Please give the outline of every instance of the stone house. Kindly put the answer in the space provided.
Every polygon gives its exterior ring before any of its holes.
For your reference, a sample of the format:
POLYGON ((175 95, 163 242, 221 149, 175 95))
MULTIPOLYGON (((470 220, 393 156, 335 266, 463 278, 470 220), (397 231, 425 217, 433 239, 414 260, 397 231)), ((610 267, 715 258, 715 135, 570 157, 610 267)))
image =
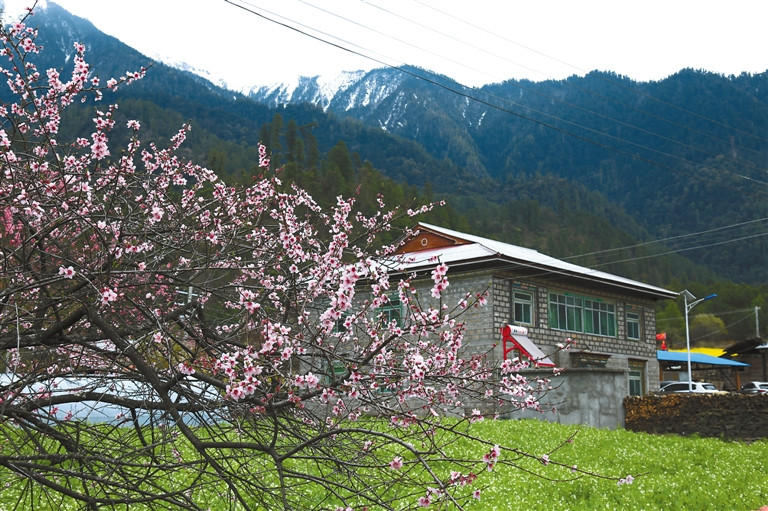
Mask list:
POLYGON ((623 425, 624 415, 622 400, 629 395, 640 395, 659 389, 659 366, 656 358, 655 305, 658 300, 677 298, 677 293, 640 282, 565 262, 529 249, 422 223, 416 226, 417 234, 406 240, 400 251, 406 258, 405 271, 424 271, 424 286, 429 286, 429 272, 438 261, 447 264, 450 285, 443 295, 445 302, 458 301, 468 292, 473 294, 487 292, 487 306, 469 309, 463 319, 467 324, 464 346, 476 353, 486 353, 498 360, 518 355, 529 357, 538 367, 527 371, 553 374, 547 367, 553 364, 565 371, 552 380, 556 388, 544 400, 555 405, 557 412, 534 416, 560 422, 612 428, 623 425), (568 338, 574 339, 570 350, 558 351, 557 346, 568 338))

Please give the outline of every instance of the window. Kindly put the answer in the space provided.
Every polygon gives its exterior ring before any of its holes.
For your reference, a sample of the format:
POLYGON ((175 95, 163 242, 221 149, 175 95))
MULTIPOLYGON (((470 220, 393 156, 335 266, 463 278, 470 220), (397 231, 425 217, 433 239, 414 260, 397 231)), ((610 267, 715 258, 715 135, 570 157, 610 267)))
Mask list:
POLYGON ((640 314, 636 312, 626 312, 626 328, 627 338, 637 340, 641 339, 640 320, 640 314))
POLYGON ((551 328, 579 332, 583 330, 582 324, 583 304, 583 300, 577 297, 562 295, 550 294, 549 320, 551 328))
POLYGON ((383 314, 383 319, 387 324, 395 320, 397 326, 402 326, 403 307, 397 295, 393 296, 390 296, 387 304, 376 309, 377 318, 383 314))
POLYGON ((518 324, 532 325, 533 323, 532 317, 533 303, 533 299, 531 294, 522 292, 514 291, 512 294, 512 317, 513 323, 518 324))
POLYGON ((200 295, 195 292, 193 286, 189 285, 187 290, 181 289, 177 289, 176 292, 178 296, 176 303, 177 306, 182 306, 190 303, 200 296, 200 295))
POLYGON ((629 372, 629 396, 643 396, 642 387, 642 370, 632 369, 629 372))
POLYGON ((347 370, 346 365, 340 360, 334 360, 330 362, 328 361, 324 362, 323 366, 324 371, 323 382, 327 385, 332 383, 335 379, 339 378, 345 374, 347 370))
POLYGON ((549 328, 577 332, 581 332, 616 337, 616 321, 614 304, 604 302, 598 299, 562 294, 551 293, 549 301, 549 328))
POLYGON ((339 319, 335 321, 334 326, 333 333, 337 333, 342 334, 347 331, 347 319, 350 315, 342 312, 342 316, 339 319))
MULTIPOLYGON (((176 291, 177 296, 176 298, 175 305, 178 307, 183 307, 187 306, 201 296, 195 292, 194 288, 190 285, 187 290, 177 288, 176 291)), ((187 316, 183 314, 179 316, 179 319, 186 320, 187 316)))
POLYGON ((584 332, 607 336, 616 336, 616 331, 615 310, 614 305, 601 302, 594 300, 584 299, 584 332))
POLYGON ((640 361, 633 361, 629 360, 629 396, 642 396, 644 393, 645 367, 645 363, 640 361))

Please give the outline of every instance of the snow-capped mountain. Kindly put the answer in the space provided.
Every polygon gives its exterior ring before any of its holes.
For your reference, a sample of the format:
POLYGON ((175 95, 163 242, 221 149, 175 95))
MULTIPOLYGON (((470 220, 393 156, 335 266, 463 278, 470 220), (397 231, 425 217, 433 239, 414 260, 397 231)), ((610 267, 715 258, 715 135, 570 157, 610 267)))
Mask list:
POLYGON ((286 82, 269 85, 252 87, 241 92, 253 98, 257 98, 261 102, 273 106, 283 105, 293 103, 309 102, 327 110, 331 102, 338 93, 347 89, 361 79, 366 74, 362 71, 344 72, 338 75, 326 75, 310 77, 302 76, 291 82, 286 82))
POLYGON ((426 149, 442 158, 452 158, 466 168, 484 175, 485 171, 472 153, 473 142, 469 131, 477 128, 487 109, 467 101, 464 96, 455 94, 453 90, 467 91, 467 89, 446 77, 438 76, 418 68, 408 66, 400 69, 382 68, 364 72, 346 73, 335 78, 323 77, 303 78, 294 83, 252 89, 248 94, 251 99, 273 106, 303 103, 311 103, 341 117, 350 117, 393 134, 419 141, 426 149), (459 139, 463 141, 459 144, 453 143, 459 139), (435 86, 439 83, 447 87, 435 86))
POLYGON ((357 106, 375 106, 395 88, 399 82, 381 83, 376 72, 354 71, 344 72, 337 75, 325 75, 310 77, 299 77, 294 82, 282 83, 266 86, 258 86, 242 91, 246 95, 263 103, 274 106, 296 103, 308 102, 320 106, 323 110, 334 109, 349 110, 357 106), (338 105, 342 98, 346 98, 346 105, 338 105))
MULTIPOLYGON (((242 92, 252 99, 271 106, 282 106, 290 104, 310 103, 323 109, 340 115, 353 117, 386 130, 396 132, 409 122, 405 119, 408 111, 435 101, 435 94, 440 95, 440 90, 432 87, 418 77, 425 74, 434 79, 434 75, 416 68, 407 67, 403 69, 380 68, 368 71, 345 72, 337 75, 302 77, 295 81, 267 86, 258 86, 242 92)), ((459 107, 461 117, 466 115, 463 105, 454 105, 459 107)), ((451 81, 444 77, 436 77, 442 80, 451 81)), ((451 86, 463 88, 455 83, 451 86)), ((453 103, 449 94, 448 101, 453 103)))

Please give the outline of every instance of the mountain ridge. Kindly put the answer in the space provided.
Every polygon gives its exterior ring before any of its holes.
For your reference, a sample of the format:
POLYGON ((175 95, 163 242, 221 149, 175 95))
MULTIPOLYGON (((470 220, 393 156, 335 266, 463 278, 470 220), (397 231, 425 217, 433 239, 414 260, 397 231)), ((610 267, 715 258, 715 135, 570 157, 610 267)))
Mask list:
MULTIPOLYGON (((541 174, 560 177, 599 192, 634 218, 655 237, 681 236, 765 218, 766 181, 764 177, 768 164, 768 88, 768 73, 728 76, 686 68, 661 81, 640 82, 609 72, 593 72, 586 75, 539 82, 513 80, 471 89, 417 69, 403 73, 390 69, 373 70, 328 102, 327 111, 420 143, 435 159, 452 161, 477 179, 495 181, 486 199, 499 203, 527 192, 514 184, 541 174), (388 85, 374 102, 363 102, 355 92, 375 89, 380 82, 388 85)), ((768 281, 768 271, 756 270, 755 258, 768 266, 768 232, 760 231, 738 245, 691 252, 693 258, 735 279, 768 281)), ((448 191, 441 184, 450 185, 433 176, 437 191, 448 191)))
MULTIPOLYGON (((387 68, 349 75, 337 81, 322 77, 305 80, 301 88, 265 89, 260 102, 223 88, 195 74, 158 63, 102 33, 88 22, 51 6, 35 22, 45 25, 43 67, 60 67, 71 53, 73 35, 88 46, 86 57, 100 76, 118 76, 127 70, 152 65, 147 77, 116 95, 154 117, 147 124, 150 135, 170 136, 186 118, 195 125, 190 140, 199 161, 214 162, 225 173, 247 173, 256 141, 267 141, 275 162, 288 160, 287 148, 296 153, 296 133, 323 155, 344 140, 359 169, 366 161, 393 180, 430 191, 435 197, 449 197, 469 219, 469 229, 481 235, 498 234, 558 257, 633 243, 627 236, 608 236, 604 218, 613 228, 628 231, 636 241, 670 238, 768 217, 764 202, 752 198, 761 188, 747 189, 744 183, 760 181, 768 160, 764 139, 750 135, 768 132, 768 75, 729 77, 688 70, 658 82, 638 82, 607 72, 541 82, 509 81, 473 89, 415 67, 387 68), (583 223, 587 218, 604 227, 598 231, 583 223), (561 226, 542 224, 543 218, 560 222, 561 226), (280 105, 279 96, 295 99, 280 105), (292 123, 293 135, 286 134, 287 123, 292 123), (704 119, 684 112, 703 112, 704 119), (557 241, 545 231, 559 232, 557 241), (661 102, 650 101, 651 95, 663 98, 661 102), (527 232, 532 225, 541 232, 527 232), (669 104, 683 108, 671 111, 669 104)), ((715 249, 691 251, 691 258, 736 281, 768 282, 768 248, 760 232, 729 251, 715 249)))

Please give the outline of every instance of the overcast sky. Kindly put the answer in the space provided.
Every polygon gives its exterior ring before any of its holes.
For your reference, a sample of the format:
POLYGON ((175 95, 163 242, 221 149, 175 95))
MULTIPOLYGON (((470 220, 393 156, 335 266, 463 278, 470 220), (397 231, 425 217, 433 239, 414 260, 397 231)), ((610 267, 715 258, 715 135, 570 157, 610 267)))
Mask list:
POLYGON ((727 74, 768 71, 768 0, 284 0, 56 0, 69 11, 93 22, 98 28, 153 58, 190 64, 228 82, 232 88, 285 81, 295 77, 334 74, 344 70, 370 69, 387 65, 413 64, 454 78, 467 85, 479 85, 513 78, 558 79, 596 69, 611 71, 642 81, 661 79, 687 67, 727 74), (287 25, 318 38, 312 38, 277 23, 287 25), (326 40, 346 49, 331 46, 317 39, 326 40), (260 13, 262 18, 238 6, 260 13))

